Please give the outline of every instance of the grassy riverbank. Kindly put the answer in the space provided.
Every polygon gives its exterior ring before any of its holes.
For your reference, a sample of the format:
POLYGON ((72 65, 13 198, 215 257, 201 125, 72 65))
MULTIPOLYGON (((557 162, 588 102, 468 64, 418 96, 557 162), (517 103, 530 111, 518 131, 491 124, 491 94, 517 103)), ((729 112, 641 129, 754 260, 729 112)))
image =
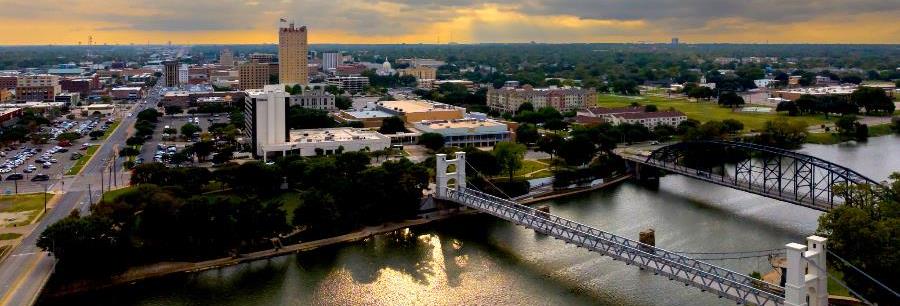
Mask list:
MULTIPOLYGON (((810 133, 806 139, 806 143, 819 144, 837 144, 847 140, 842 140, 838 134, 834 133, 810 133)), ((877 125, 869 126, 869 137, 877 137, 881 136, 890 135, 894 133, 891 128, 890 124, 881 124, 877 125)))

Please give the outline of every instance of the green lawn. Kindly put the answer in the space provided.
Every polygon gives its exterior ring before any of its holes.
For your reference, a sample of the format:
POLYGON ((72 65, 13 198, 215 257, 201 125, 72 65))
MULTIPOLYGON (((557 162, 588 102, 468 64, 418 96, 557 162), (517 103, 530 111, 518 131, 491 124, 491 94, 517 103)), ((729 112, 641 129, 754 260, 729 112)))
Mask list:
MULTIPOLYGON (((12 213, 15 212, 26 212, 33 211, 29 214, 28 219, 21 222, 16 223, 16 225, 27 225, 37 216, 39 211, 43 209, 45 194, 43 193, 38 193, 34 194, 12 195, 4 195, 0 196, 0 212, 12 213)), ((53 195, 47 194, 48 201, 53 195)))
POLYGON ((292 224, 293 217, 294 211, 300 204, 300 198, 298 193, 294 192, 286 192, 275 198, 274 201, 282 201, 282 209, 284 209, 286 213, 287 224, 292 224))
MULTIPOLYGON (((552 171, 550 171, 549 166, 533 160, 523 160, 523 167, 513 173, 514 177, 522 178, 527 179, 531 179, 549 177, 553 175, 552 171), (531 176, 525 177, 526 174, 533 173, 531 176), (539 172, 534 172, 536 171, 541 171, 539 172)), ((508 173, 502 173, 492 178, 497 179, 508 178, 508 173)))
POLYGON ((99 149, 100 145, 93 145, 88 147, 82 157, 78 159, 72 167, 67 171, 66 175, 75 175, 79 173, 83 167, 95 152, 99 149))
MULTIPOLYGON (((829 278, 827 286, 829 294, 833 295, 846 296, 851 296, 850 292, 844 287, 839 284, 835 281, 833 279, 829 278)), ((841 271, 833 269, 829 265, 828 270, 828 274, 842 281, 843 281, 843 274, 841 271)))
POLYGON ((126 187, 109 191, 103 193, 101 201, 107 202, 115 200, 118 196, 131 190, 135 187, 132 186, 130 187, 126 187))
POLYGON ((715 102, 703 101, 699 103, 683 99, 670 99, 665 97, 645 96, 622 96, 606 94, 598 95, 598 106, 607 107, 617 107, 628 106, 633 102, 637 102, 643 105, 652 104, 656 105, 661 111, 673 108, 685 113, 689 118, 704 122, 714 120, 735 119, 744 123, 745 126, 744 131, 760 131, 766 122, 781 117, 794 121, 795 120, 803 121, 810 125, 818 125, 829 121, 822 116, 812 116, 790 117, 785 114, 771 113, 749 113, 734 111, 731 109, 718 106, 715 102))
POLYGON ((11 240, 19 238, 21 235, 22 234, 14 233, 0 233, 0 240, 11 240))

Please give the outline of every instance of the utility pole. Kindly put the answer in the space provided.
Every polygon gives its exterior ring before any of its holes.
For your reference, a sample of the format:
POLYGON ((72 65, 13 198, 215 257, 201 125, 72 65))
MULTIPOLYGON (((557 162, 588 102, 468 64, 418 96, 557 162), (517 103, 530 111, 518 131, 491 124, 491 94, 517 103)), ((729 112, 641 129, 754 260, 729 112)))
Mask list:
POLYGON ((47 206, 47 194, 49 185, 45 183, 44 186, 44 211, 46 214, 47 206))

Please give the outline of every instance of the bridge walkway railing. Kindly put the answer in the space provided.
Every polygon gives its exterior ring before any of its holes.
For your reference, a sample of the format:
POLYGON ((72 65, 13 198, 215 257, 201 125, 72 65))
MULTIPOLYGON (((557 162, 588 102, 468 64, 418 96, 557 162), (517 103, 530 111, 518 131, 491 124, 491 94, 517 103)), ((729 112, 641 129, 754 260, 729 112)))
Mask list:
POLYGON ((712 292, 740 303, 748 303, 756 305, 784 305, 784 288, 732 271, 662 249, 622 237, 501 198, 468 188, 460 191, 448 187, 442 199, 453 201, 515 223, 575 245, 648 270, 702 290, 712 292))

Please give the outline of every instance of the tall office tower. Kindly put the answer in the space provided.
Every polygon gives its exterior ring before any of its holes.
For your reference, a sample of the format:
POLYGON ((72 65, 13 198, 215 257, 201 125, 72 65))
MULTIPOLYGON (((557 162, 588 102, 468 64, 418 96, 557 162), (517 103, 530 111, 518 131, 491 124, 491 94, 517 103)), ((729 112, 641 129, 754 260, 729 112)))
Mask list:
POLYGON ((178 81, 178 62, 174 60, 167 60, 163 62, 163 87, 175 87, 178 81))
POLYGON ((323 71, 327 72, 327 71, 335 69, 341 62, 342 57, 341 57, 340 53, 328 52, 322 54, 322 67, 323 71))
POLYGON ((223 49, 220 54, 219 60, 219 64, 221 65, 230 67, 234 65, 234 56, 232 52, 228 49, 223 49))
POLYGON ((281 27, 279 30, 279 44, 278 48, 279 54, 279 79, 282 84, 295 84, 308 85, 308 60, 307 55, 308 51, 307 38, 307 30, 306 26, 295 27, 291 22, 288 27, 281 27))

